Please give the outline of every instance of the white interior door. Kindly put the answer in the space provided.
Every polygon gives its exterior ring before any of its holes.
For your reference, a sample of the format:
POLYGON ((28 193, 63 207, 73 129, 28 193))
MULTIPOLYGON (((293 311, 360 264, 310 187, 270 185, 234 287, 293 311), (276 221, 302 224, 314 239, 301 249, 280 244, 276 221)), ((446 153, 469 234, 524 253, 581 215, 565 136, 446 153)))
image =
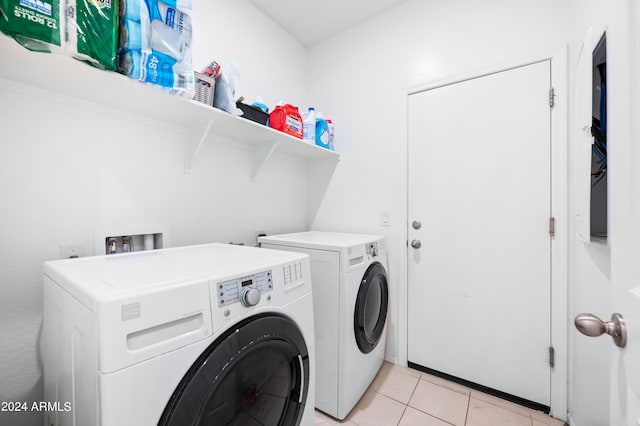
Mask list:
MULTIPOLYGON (((611 341, 610 414, 610 426, 640 426, 640 186, 640 141, 640 124, 637 119, 640 108, 640 78, 637 73, 640 68, 640 29, 640 6, 635 1, 617 7, 617 19, 611 25, 607 40, 607 76, 608 92, 607 106, 609 121, 608 134, 609 194, 610 228, 612 309, 624 317, 627 334, 627 342, 624 348, 615 347, 611 341), (624 31, 627 25, 631 25, 628 31, 624 31)), ((599 339, 610 339, 604 336, 599 339)))
MULTIPOLYGON (((627 222, 621 226, 634 233, 637 241, 630 241, 626 244, 622 241, 624 237, 617 241, 612 240, 612 299, 613 311, 621 315, 625 329, 626 339, 626 344, 624 348, 614 346, 614 341, 610 342, 611 346, 610 391, 609 395, 610 403, 610 426, 640 426, 640 279, 640 271, 638 265, 638 259, 640 255, 640 249, 637 242, 638 232, 637 225, 627 222)), ((638 202, 640 197, 636 194, 631 196, 638 202)), ((601 318, 608 323, 612 318, 601 318)), ((599 339, 610 339, 605 336, 599 339)))
MULTIPOLYGON (((640 29, 640 6, 635 2, 619 2, 608 9, 607 36, 607 134, 608 214, 608 244, 611 256, 611 284, 610 288, 612 312, 611 318, 598 318, 588 313, 577 315, 575 324, 586 335, 597 337, 610 347, 610 389, 593 389, 601 398, 609 397, 609 426, 640 426, 640 184, 639 166, 640 162, 640 123, 637 116, 640 111, 640 29), (616 338, 597 336, 607 333, 616 338), (617 315, 621 320, 615 321, 617 315)), ((578 123, 578 131, 589 124, 589 117, 584 117, 583 121, 578 123)), ((589 53, 590 40, 588 36, 582 49, 589 53)), ((578 100, 590 104, 591 98, 578 96, 578 100)), ((578 90, 590 94, 590 90, 578 86, 578 90)), ((585 191, 579 185, 575 191, 585 191)), ((576 339, 586 338, 577 334, 576 339)), ((579 114, 581 106, 576 107, 579 114)), ((578 157, 582 162, 587 159, 578 157)))
POLYGON ((549 227, 551 209, 550 60, 535 63, 427 90, 409 95, 408 270, 408 362, 545 405, 550 406, 551 241, 549 227))

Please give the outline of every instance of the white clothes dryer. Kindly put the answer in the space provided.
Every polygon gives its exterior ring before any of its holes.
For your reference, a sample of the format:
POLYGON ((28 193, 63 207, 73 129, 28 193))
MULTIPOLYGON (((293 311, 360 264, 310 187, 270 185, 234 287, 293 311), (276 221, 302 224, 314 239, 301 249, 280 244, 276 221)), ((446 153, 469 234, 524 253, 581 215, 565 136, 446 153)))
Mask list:
POLYGON ((314 304, 316 351, 316 408, 338 419, 344 419, 362 396, 375 377, 384 360, 388 298, 387 254, 384 237, 379 236, 311 231, 300 233, 259 237, 260 247, 305 253, 310 255, 314 304))
POLYGON ((46 425, 152 426, 219 425, 312 425, 314 421, 314 337, 309 257, 303 254, 224 244, 205 245, 114 255, 52 261, 44 263, 44 321, 42 343, 45 400, 71 409, 46 413, 46 425))

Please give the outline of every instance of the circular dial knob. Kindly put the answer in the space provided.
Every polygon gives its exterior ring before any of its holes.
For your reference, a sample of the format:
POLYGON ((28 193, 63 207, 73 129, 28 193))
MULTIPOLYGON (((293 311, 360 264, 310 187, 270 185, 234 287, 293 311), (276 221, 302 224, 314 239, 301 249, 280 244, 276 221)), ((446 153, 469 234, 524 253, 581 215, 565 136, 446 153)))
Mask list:
POLYGON ((246 307, 255 306, 260 300, 260 291, 255 288, 247 288, 243 290, 241 297, 241 301, 242 305, 246 307))

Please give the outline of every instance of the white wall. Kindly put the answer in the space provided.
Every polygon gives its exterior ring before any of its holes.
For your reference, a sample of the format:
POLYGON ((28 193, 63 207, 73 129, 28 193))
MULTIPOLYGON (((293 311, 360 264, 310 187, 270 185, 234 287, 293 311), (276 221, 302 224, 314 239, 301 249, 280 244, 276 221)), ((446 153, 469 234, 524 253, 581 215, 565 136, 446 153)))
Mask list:
POLYGON ((258 94, 263 97, 267 105, 273 106, 280 100, 300 107, 307 103, 307 81, 305 73, 306 59, 306 49, 296 41, 285 31, 245 0, 238 1, 206 0, 195 0, 193 61, 195 70, 201 69, 214 59, 230 60, 239 66, 241 75, 236 97, 243 95, 250 104, 258 94))
MULTIPOLYGON (((191 174, 184 174, 184 135, 160 122, 148 122, 97 106, 43 95, 0 81, 0 287, 0 401, 42 401, 41 368, 37 353, 37 341, 42 319, 42 261, 58 258, 60 244, 84 244, 89 255, 94 251, 94 233, 96 229, 121 229, 132 224, 159 224, 168 229, 172 246, 218 241, 255 243, 255 230, 267 230, 274 233, 300 231, 307 228, 307 166, 297 159, 275 154, 254 184, 250 180, 251 152, 246 146, 206 141, 191 174)), ((238 93, 250 97, 260 93, 271 105, 280 97, 296 103, 305 102, 304 47, 242 0, 233 2, 197 0, 195 26, 198 46, 194 55, 196 66, 204 65, 210 59, 221 57, 235 61, 244 70, 238 93), (255 43, 277 47, 265 58, 255 43)), ((42 425, 41 413, 0 413, 0 425, 42 425)))
POLYGON ((313 223, 314 229, 340 229, 384 234, 389 239, 391 251, 389 256, 392 292, 391 318, 387 356, 393 360, 402 359, 401 334, 407 332, 402 327, 401 297, 406 297, 406 271, 401 270, 402 257, 406 255, 404 231, 407 222, 405 193, 406 189, 406 94, 408 88, 499 64, 516 63, 520 59, 557 51, 566 44, 570 36, 569 2, 495 0, 479 2, 468 0, 448 2, 415 0, 311 48, 309 52, 309 95, 319 108, 336 122, 336 149, 343 153, 343 158, 313 223), (382 210, 391 210, 391 227, 385 228, 378 226, 382 210))

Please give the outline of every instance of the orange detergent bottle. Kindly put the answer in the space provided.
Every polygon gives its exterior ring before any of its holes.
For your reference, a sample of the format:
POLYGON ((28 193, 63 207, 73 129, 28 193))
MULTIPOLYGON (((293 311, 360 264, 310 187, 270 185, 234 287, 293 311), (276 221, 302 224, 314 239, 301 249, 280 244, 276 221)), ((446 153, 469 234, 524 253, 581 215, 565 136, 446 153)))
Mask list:
POLYGON ((301 139, 303 138, 303 122, 297 108, 289 104, 275 106, 269 117, 269 126, 275 129, 301 139))

